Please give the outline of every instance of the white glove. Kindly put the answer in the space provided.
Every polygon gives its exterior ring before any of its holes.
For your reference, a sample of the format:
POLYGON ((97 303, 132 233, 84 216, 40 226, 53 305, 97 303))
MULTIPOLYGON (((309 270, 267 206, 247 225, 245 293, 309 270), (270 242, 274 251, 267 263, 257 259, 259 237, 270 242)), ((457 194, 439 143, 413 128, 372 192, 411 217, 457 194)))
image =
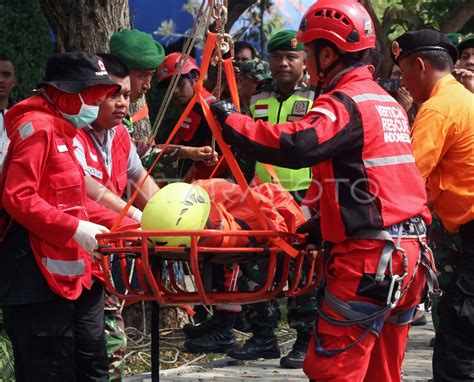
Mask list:
POLYGON ((140 209, 135 209, 135 210, 132 215, 131 218, 132 219, 138 222, 139 223, 141 223, 142 215, 142 211, 138 210, 140 209))
POLYGON ((77 243, 80 246, 86 251, 93 257, 99 257, 96 251, 98 244, 97 239, 94 237, 98 234, 110 232, 106 227, 87 221, 79 220, 79 224, 73 238, 77 243))

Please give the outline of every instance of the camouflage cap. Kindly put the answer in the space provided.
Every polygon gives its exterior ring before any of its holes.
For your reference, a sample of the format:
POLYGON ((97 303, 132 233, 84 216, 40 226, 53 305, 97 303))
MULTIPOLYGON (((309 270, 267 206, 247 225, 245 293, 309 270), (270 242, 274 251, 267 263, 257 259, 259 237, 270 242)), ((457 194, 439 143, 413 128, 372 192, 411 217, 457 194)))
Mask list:
POLYGON ((248 77, 253 80, 259 82, 271 79, 272 78, 271 74, 270 65, 265 61, 257 59, 253 59, 255 60, 250 60, 242 64, 240 68, 240 75, 248 77))

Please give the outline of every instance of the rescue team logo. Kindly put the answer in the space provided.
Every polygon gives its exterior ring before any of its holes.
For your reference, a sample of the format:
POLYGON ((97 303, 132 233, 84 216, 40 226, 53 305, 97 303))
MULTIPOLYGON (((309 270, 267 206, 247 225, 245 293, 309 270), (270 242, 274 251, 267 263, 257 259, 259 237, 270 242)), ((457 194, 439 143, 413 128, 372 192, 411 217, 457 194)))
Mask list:
POLYGON ((409 143, 411 142, 410 135, 410 130, 409 123, 401 107, 391 106, 386 106, 376 105, 375 107, 380 117, 384 134, 384 141, 388 143, 399 143, 397 142, 409 143))
POLYGON ((308 109, 309 105, 309 101, 295 101, 294 105, 293 106, 291 114, 303 116, 301 115, 305 115, 308 109))
POLYGON ((108 75, 108 73, 102 60, 100 58, 97 63, 100 70, 100 71, 95 72, 96 77, 97 76, 101 76, 108 75))
POLYGON ((262 105, 257 105, 255 106, 255 110, 254 114, 257 115, 263 115, 268 114, 268 112, 269 106, 266 104, 260 104, 262 105))
POLYGON ((105 66, 102 60, 99 59, 98 61, 98 65, 101 70, 106 70, 105 66))

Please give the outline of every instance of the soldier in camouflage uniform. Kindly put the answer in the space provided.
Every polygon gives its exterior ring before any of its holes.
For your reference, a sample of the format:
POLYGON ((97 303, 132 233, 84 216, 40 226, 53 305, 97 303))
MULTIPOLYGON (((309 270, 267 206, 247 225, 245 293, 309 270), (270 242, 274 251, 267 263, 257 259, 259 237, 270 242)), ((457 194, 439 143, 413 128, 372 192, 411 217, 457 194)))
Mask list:
MULTIPOLYGON (((460 257, 461 240, 457 233, 451 233, 446 230, 437 216, 433 213, 433 220, 429 228, 428 235, 428 243, 433 252, 436 264, 438 281, 440 289, 445 290, 452 279, 454 270, 456 266, 454 261, 460 257)), ((439 324, 438 305, 439 301, 439 297, 434 297, 432 304, 432 315, 435 332, 439 324)))
POLYGON ((269 64, 265 61, 257 59, 253 59, 240 64, 239 65, 239 73, 237 77, 237 82, 241 105, 241 112, 250 115, 250 109, 249 111, 251 97, 262 88, 274 82, 273 78, 272 78, 269 64))

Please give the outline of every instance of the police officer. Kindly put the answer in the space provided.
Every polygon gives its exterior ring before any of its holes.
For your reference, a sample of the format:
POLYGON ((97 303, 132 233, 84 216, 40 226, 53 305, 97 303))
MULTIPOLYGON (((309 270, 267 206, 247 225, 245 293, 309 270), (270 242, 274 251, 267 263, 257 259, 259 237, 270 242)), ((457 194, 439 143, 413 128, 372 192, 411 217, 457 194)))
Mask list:
MULTIPOLYGON (((308 112, 314 100, 315 91, 303 83, 304 71, 306 67, 304 57, 304 45, 296 39, 296 31, 285 30, 277 33, 271 38, 268 44, 269 62, 274 83, 253 96, 250 101, 250 109, 251 115, 254 120, 262 119, 271 123, 279 123, 298 120, 308 112)), ((283 187, 293 193, 299 203, 309 185, 311 177, 309 168, 297 169, 289 169, 281 167, 275 167, 274 169, 283 187)), ((261 183, 271 182, 272 178, 261 162, 256 164, 256 175, 261 183)))
POLYGON ((255 159, 284 167, 297 168, 317 165, 321 190, 320 204, 322 237, 327 242, 325 254, 326 262, 316 325, 304 364, 304 372, 313 380, 362 381, 400 381, 402 363, 410 321, 421 296, 428 275, 434 280, 429 253, 424 250, 425 223, 430 221, 425 189, 416 167, 410 142, 410 130, 407 117, 400 105, 377 84, 363 62, 367 49, 375 48, 376 37, 373 23, 368 13, 360 3, 352 0, 320 0, 311 6, 303 17, 297 37, 305 46, 308 70, 317 94, 324 88, 325 92, 317 98, 309 112, 298 121, 275 124, 260 120, 256 121, 237 112, 231 103, 222 101, 210 105, 223 130, 223 138, 255 159), (421 255, 423 265, 417 266, 421 255))

